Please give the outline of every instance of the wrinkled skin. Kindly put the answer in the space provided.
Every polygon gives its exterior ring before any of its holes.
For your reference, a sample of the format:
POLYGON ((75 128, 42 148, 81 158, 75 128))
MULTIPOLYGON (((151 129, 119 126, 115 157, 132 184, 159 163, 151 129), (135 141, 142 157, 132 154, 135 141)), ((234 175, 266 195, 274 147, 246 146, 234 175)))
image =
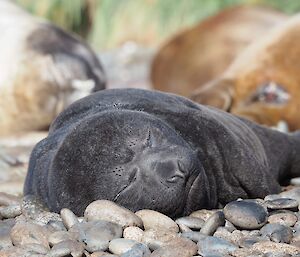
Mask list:
POLYGON ((300 49, 299 45, 300 39, 300 15, 295 15, 283 24, 273 29, 260 39, 251 44, 230 66, 219 78, 200 87, 193 93, 191 98, 195 101, 204 104, 214 106, 259 123, 270 126, 276 126, 281 119, 287 123, 291 131, 300 129, 300 117, 299 113, 300 105, 300 57, 300 49))
POLYGON ((300 175, 300 134, 284 134, 253 123, 214 108, 199 105, 185 98, 170 94, 136 89, 117 89, 99 92, 77 101, 59 115, 50 128, 49 136, 36 145, 32 153, 24 190, 25 195, 31 194, 41 199, 51 210, 56 212, 65 207, 74 211, 77 215, 81 215, 88 204, 96 199, 106 199, 111 200, 134 211, 146 208, 153 209, 174 217, 187 214, 199 208, 213 208, 239 198, 260 197, 280 191, 280 182, 287 177, 300 175))

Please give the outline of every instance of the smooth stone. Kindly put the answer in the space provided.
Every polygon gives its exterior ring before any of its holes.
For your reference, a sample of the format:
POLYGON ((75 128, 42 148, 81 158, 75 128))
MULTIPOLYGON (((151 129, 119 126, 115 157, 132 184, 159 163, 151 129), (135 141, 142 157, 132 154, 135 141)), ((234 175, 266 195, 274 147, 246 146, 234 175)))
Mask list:
POLYGON ((85 249, 90 252, 100 251, 104 251, 108 250, 109 242, 113 239, 122 237, 122 233, 123 231, 121 226, 117 224, 111 222, 105 221, 93 221, 89 222, 84 222, 76 224, 70 228, 69 232, 77 234, 78 232, 80 241, 86 244, 85 249))
POLYGON ((218 227, 226 225, 225 224, 225 217, 223 212, 221 211, 217 211, 208 219, 206 221, 200 231, 200 233, 211 236, 212 235, 213 235, 215 231, 216 231, 218 227))
POLYGON ((51 212, 43 211, 36 215, 35 219, 31 222, 33 222, 37 224, 42 225, 42 226, 47 225, 53 222, 62 222, 62 220, 59 214, 51 212))
POLYGON ((295 187, 297 188, 294 188, 290 190, 282 192, 279 194, 281 198, 288 198, 297 200, 300 205, 300 189, 299 187, 295 187))
POLYGON ((78 238, 78 235, 76 238, 76 235, 69 232, 63 231, 57 231, 51 234, 50 235, 48 239, 50 246, 56 245, 57 244, 63 241, 74 240, 78 238))
POLYGON ((212 210, 200 209, 202 210, 198 210, 193 212, 188 216, 199 218, 205 220, 203 221, 207 221, 214 213, 218 211, 219 210, 212 210))
POLYGON ((287 226, 291 227, 295 225, 298 220, 298 217, 291 211, 285 210, 281 210, 283 211, 276 211, 271 213, 268 218, 268 223, 276 223, 287 226))
POLYGON ((18 223, 11 229, 10 236, 12 241, 15 246, 21 246, 27 244, 40 244, 47 248, 49 248, 47 230, 43 227, 39 225, 33 223, 29 223, 29 222, 25 223, 21 222, 23 223, 18 223))
POLYGON ((62 220, 63 223, 65 227, 69 230, 71 227, 79 222, 77 216, 70 210, 66 208, 63 208, 60 212, 60 213, 62 220))
POLYGON ((73 256, 71 257, 81 257, 83 253, 84 249, 84 245, 82 243, 72 240, 66 240, 68 241, 63 241, 53 246, 47 256, 51 257, 55 257, 64 256, 70 254, 73 256), (63 254, 65 255, 60 255, 63 254))
POLYGON ((232 256, 237 257, 265 257, 264 254, 258 251, 253 251, 255 250, 244 248, 240 248, 234 251, 234 252, 230 254, 230 257, 232 256))
POLYGON ((106 200, 97 200, 88 205, 85 211, 84 216, 87 221, 103 220, 115 223, 120 225, 124 228, 130 226, 144 227, 141 219, 131 211, 121 206, 120 206, 113 202, 106 200))
POLYGON ((264 253, 264 257, 291 257, 291 255, 290 254, 280 253, 269 252, 265 254, 264 253))
POLYGON ((21 203, 21 199, 19 197, 9 194, 2 192, 0 192, 0 206, 2 206, 17 205, 21 203))
POLYGON ((13 247, 9 247, 0 251, 0 257, 30 257, 28 256, 32 257, 32 253, 30 256, 28 252, 28 251, 19 247, 11 246, 13 247))
POLYGON ((212 254, 228 254, 234 252, 234 251, 239 248, 235 245, 223 239, 215 237, 209 236, 203 240, 198 242, 198 249, 199 247, 198 253, 206 257, 212 254))
POLYGON ((287 209, 298 210, 298 206, 299 204, 297 200, 289 198, 280 198, 278 199, 265 201, 265 203, 268 209, 276 210, 287 209))
POLYGON ((225 220, 225 228, 230 232, 234 232, 232 231, 236 230, 236 228, 232 223, 227 220, 225 220))
POLYGON ((146 244, 149 248, 151 250, 155 250, 160 247, 164 246, 168 244, 176 238, 179 237, 178 234, 172 231, 162 230, 149 229, 145 231, 142 238, 142 243, 146 244))
POLYGON ((204 240, 207 236, 208 235, 205 235, 199 232, 192 231, 190 232, 185 232, 181 233, 181 235, 180 236, 191 240, 196 243, 200 241, 200 240, 204 240))
POLYGON ((49 249, 44 246, 40 244, 31 243, 33 244, 26 244, 20 247, 28 251, 33 253, 40 254, 44 255, 48 253, 49 249))
POLYGON ((264 253, 270 253, 268 252, 275 253, 282 253, 294 255, 296 254, 300 254, 300 248, 299 248, 295 246, 283 243, 277 243, 269 241, 262 241, 254 244, 251 249, 264 253))
POLYGON ((12 228, 15 224, 15 222, 13 219, 10 219, 6 220, 0 221, 0 250, 7 247, 12 246, 12 241, 10 237, 10 233, 12 228))
POLYGON ((291 228, 290 227, 278 224, 268 224, 263 227, 262 227, 260 231, 262 235, 262 236, 266 236, 270 238, 270 240, 275 242, 278 243, 289 243, 291 240, 293 236, 293 232, 291 228))
POLYGON ((187 232, 194 231, 185 225, 183 224, 182 224, 178 224, 178 225, 180 232, 187 232))
POLYGON ((270 194, 272 195, 267 195, 264 199, 264 201, 273 200, 277 199, 282 198, 282 196, 278 194, 270 194))
POLYGON ((198 249, 197 245, 190 240, 186 239, 182 240, 183 238, 179 241, 177 241, 170 244, 157 249, 151 254, 151 257, 190 257, 196 254, 198 249))
POLYGON ((48 230, 50 230, 54 232, 57 231, 67 231, 62 221, 52 220, 51 220, 47 223, 46 227, 47 225, 48 230))
POLYGON ((10 218, 15 218, 15 217, 20 215, 22 214, 21 205, 19 204, 13 204, 15 205, 11 205, 4 207, 0 207, 0 216, 2 216, 2 217, 7 219, 10 218))
POLYGON ((240 239, 238 243, 239 246, 243 248, 248 248, 252 247, 255 243, 263 241, 268 241, 267 239, 257 236, 248 236, 250 237, 245 237, 240 239))
POLYGON ((145 230, 152 229, 157 229, 171 231, 176 233, 180 231, 178 226, 172 219, 165 215, 156 211, 150 210, 141 210, 134 213, 139 217, 140 217, 143 223, 145 230))
POLYGON ((114 254, 119 255, 120 255, 131 249, 134 245, 138 243, 137 241, 128 239, 121 238, 117 238, 110 241, 109 246, 109 251, 114 254))
POLYGON ((206 222, 202 219, 190 216, 185 216, 187 217, 183 217, 179 218, 176 220, 175 221, 179 226, 182 225, 186 226, 191 229, 200 230, 204 224, 206 222))
POLYGON ((126 228, 125 228, 123 232, 123 236, 125 239, 129 239, 134 240, 140 242, 142 242, 142 238, 144 233, 144 231, 138 227, 131 226, 126 228))
POLYGON ((292 178, 290 181, 290 183, 291 185, 300 186, 300 177, 295 177, 297 178, 292 178))
POLYGON ((245 229, 254 229, 261 228, 267 221, 268 213, 264 207, 258 203, 253 201, 249 201, 243 200, 241 201, 234 201, 227 204, 224 209, 225 218, 231 222, 234 225, 240 228, 245 229))
POLYGON ((120 257, 149 257, 151 254, 151 252, 147 246, 141 243, 137 243, 129 250, 121 255, 120 257))

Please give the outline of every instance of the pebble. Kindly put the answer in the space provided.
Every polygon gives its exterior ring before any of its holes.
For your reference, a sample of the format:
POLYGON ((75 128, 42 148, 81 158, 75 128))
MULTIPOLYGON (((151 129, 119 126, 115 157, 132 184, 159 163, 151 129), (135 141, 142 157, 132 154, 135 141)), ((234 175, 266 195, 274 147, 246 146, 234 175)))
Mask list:
POLYGON ((70 254, 74 257, 81 257, 83 253, 84 249, 84 245, 82 243, 72 240, 65 240, 67 241, 63 241, 53 246, 49 252, 47 256, 52 257, 57 257, 64 256, 70 254))
POLYGON ((143 244, 140 243, 133 245, 132 249, 129 250, 121 255, 121 257, 149 257, 151 254, 151 252, 147 246, 143 244))
POLYGON ((282 199, 282 197, 287 198, 294 199, 298 201, 299 204, 300 202, 300 187, 297 187, 290 190, 286 191, 280 193, 279 195, 282 199))
POLYGON ((71 227, 70 232, 79 234, 79 238, 81 242, 85 243, 86 245, 85 249, 90 252, 101 251, 105 251, 108 249, 109 243, 112 239, 121 238, 122 234, 122 227, 117 224, 105 221, 93 221, 89 222, 85 222, 79 223, 71 227))
POLYGON ((114 254, 119 255, 120 255, 126 252, 132 248, 132 247, 138 243, 137 241, 128 239, 121 238, 117 238, 110 241, 109 246, 109 251, 114 254))
POLYGON ((276 211, 271 213, 268 218, 268 223, 276 223, 287 226, 291 227, 295 225, 298 220, 298 217, 291 211, 285 210, 281 210, 283 211, 276 211))
POLYGON ((126 228, 125 228, 123 232, 123 236, 125 239, 129 239, 134 240, 140 242, 142 241, 142 236, 143 238, 144 231, 138 227, 131 226, 126 228))
POLYGON ((143 223, 141 219, 139 217, 129 210, 116 204, 113 202, 106 200, 99 200, 93 202, 89 204, 85 211, 84 216, 87 221, 103 220, 119 224, 120 225, 124 228, 130 226, 132 226, 143 227, 143 223))
POLYGON ((205 235, 209 235, 209 236, 213 235, 215 231, 216 231, 218 227, 226 225, 225 224, 225 217, 223 212, 221 211, 217 211, 208 219, 206 221, 200 231, 200 233, 204 234, 205 235))
POLYGON ((263 227, 260 229, 262 236, 266 236, 270 238, 270 240, 275 242, 278 243, 289 243, 291 240, 293 236, 293 232, 291 228, 290 227, 279 224, 268 224, 263 227))
POLYGON ((274 210, 289 209, 294 210, 298 210, 298 206, 299 204, 297 200, 289 198, 280 198, 278 199, 277 199, 265 201, 265 203, 268 209, 274 210))
POLYGON ((261 236, 250 236, 248 237, 244 237, 239 240, 238 244, 239 246, 244 248, 244 247, 248 248, 254 245, 255 243, 263 241, 268 241, 268 239, 260 237, 261 236))
POLYGON ((63 241, 74 240, 75 240, 79 237, 74 233, 63 231, 56 231, 51 234, 50 235, 48 239, 50 246, 52 246, 59 243, 63 241))
POLYGON ((174 221, 180 226, 181 225, 183 225, 191 229, 200 230, 203 226, 205 222, 203 219, 190 216, 187 216, 185 217, 178 218, 177 220, 174 221))
POLYGON ((206 235, 205 235, 199 232, 192 231, 190 232, 185 232, 181 233, 181 237, 182 237, 192 240, 192 241, 197 243, 198 242, 201 240, 203 240, 208 236, 206 235))
POLYGON ((254 229, 261 228, 267 221, 268 213, 262 205, 254 201, 249 201, 243 200, 241 201, 234 201, 227 204, 224 209, 225 218, 229 220, 232 224, 242 229, 254 229))
POLYGON ((235 245, 223 239, 211 236, 210 236, 199 242, 197 243, 199 249, 198 253, 203 256, 205 257, 212 256, 215 254, 229 254, 235 251, 235 250, 239 248, 235 245))
POLYGON ((178 234, 172 231, 162 230, 149 229, 145 231, 142 238, 142 243, 144 243, 148 246, 150 250, 154 250, 158 248, 166 245, 179 236, 178 235, 178 234))
POLYGON ((254 244, 251 249, 254 250, 264 253, 272 253, 276 254, 281 253, 294 255, 296 254, 300 254, 300 248, 299 248, 295 246, 283 243, 277 243, 269 241, 262 241, 254 244))
POLYGON ((178 226, 172 219, 165 215, 156 211, 150 210, 141 210, 134 213, 139 217, 140 217, 143 223, 145 230, 152 229, 157 229, 171 231, 176 233, 180 231, 178 226))
POLYGON ((22 214, 27 218, 29 218, 35 220, 39 214, 40 214, 45 211, 48 211, 46 207, 43 205, 41 201, 34 196, 32 195, 27 195, 23 198, 21 206, 22 210, 22 214))
POLYGON ((62 220, 63 223, 65 227, 69 230, 71 227, 79 222, 77 216, 70 210, 66 208, 63 208, 60 212, 60 213, 62 220))
POLYGON ((33 223, 29 223, 29 222, 25 223, 21 222, 23 223, 18 223, 11 229, 10 236, 12 241, 15 246, 21 246, 27 244, 40 244, 47 248, 49 248, 48 240, 48 236, 47 232, 45 228, 39 225, 33 223))
POLYGON ((4 207, 0 207, 0 216, 2 216, 4 218, 16 218, 14 217, 18 216, 22 214, 21 207, 21 205, 19 204, 13 204, 15 205, 11 205, 4 207))
MULTIPOLYGON (((119 257, 119 256, 105 252, 101 251, 98 251, 93 253, 89 256, 92 257, 119 257)), ((90 255, 85 255, 88 256, 90 255)))
POLYGON ((291 185, 300 186, 300 177, 298 177, 291 179, 290 182, 291 185))
POLYGON ((8 219, 6 220, 0 221, 0 249, 5 248, 11 246, 12 246, 12 242, 10 236, 10 232, 12 228, 15 224, 15 221, 12 219, 8 219))
POLYGON ((153 252, 150 257, 190 257, 196 254, 198 249, 197 245, 190 240, 186 239, 180 239, 168 245, 161 247, 153 252))
POLYGON ((205 220, 203 221, 207 221, 214 213, 218 211, 219 210, 212 210, 200 209, 202 210, 198 210, 193 212, 188 216, 199 218, 205 220))

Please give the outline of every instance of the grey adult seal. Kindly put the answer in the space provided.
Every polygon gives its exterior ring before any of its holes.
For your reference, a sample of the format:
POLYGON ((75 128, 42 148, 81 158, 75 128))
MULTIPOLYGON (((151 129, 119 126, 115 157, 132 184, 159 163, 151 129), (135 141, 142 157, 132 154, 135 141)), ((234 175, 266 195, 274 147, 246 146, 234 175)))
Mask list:
POLYGON ((75 101, 94 92, 105 88, 106 77, 101 64, 92 49, 80 38, 67 32, 51 23, 33 16, 18 6, 15 1, 5 0, 0 0, 0 91, 0 137, 32 131, 47 129, 51 122, 62 110, 75 101))
POLYGON ((61 208, 68 207, 80 216, 88 204, 97 199, 110 199, 134 211, 145 208, 157 210, 173 217, 186 214, 201 208, 213 208, 239 198, 256 198, 280 191, 280 183, 287 177, 300 175, 300 133, 284 134, 256 124, 233 115, 207 106, 202 106, 182 97, 170 94, 136 89, 117 89, 97 92, 74 103, 58 116, 51 126, 49 136, 36 145, 32 153, 24 190, 25 195, 31 194, 38 197, 53 211, 58 212, 61 208))

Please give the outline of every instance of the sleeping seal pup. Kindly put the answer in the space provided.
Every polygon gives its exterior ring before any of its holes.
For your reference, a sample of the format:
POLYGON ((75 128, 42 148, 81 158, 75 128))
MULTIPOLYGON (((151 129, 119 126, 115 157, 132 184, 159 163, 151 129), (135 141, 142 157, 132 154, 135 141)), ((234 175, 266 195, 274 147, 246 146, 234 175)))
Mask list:
POLYGON ((298 14, 272 29, 262 37, 251 44, 243 51, 219 78, 199 87, 198 89, 194 91, 191 97, 194 101, 204 104, 211 105, 252 120, 261 124, 272 126, 276 126, 279 121, 285 121, 291 131, 300 130, 300 115, 299 115, 300 103, 300 14, 298 14))
POLYGON ((78 99, 105 87, 105 74, 96 56, 87 44, 80 39, 66 32, 50 23, 32 16, 23 10, 12 1, 8 0, 0 0, 0 7, 0 128, 0 136, 48 128, 52 120, 68 105, 78 99))
POLYGON ((280 182, 287 178, 300 175, 300 133, 286 134, 256 124, 212 107, 199 105, 185 98, 171 94, 137 89, 113 89, 100 91, 75 102, 59 115, 51 125, 48 137, 37 144, 32 153, 24 189, 24 195, 35 195, 52 211, 59 212, 61 208, 69 208, 78 215, 82 215, 88 204, 97 199, 106 199, 111 200, 134 211, 145 208, 159 211, 173 217, 184 215, 201 208, 213 208, 239 198, 253 198, 280 192, 280 182))

